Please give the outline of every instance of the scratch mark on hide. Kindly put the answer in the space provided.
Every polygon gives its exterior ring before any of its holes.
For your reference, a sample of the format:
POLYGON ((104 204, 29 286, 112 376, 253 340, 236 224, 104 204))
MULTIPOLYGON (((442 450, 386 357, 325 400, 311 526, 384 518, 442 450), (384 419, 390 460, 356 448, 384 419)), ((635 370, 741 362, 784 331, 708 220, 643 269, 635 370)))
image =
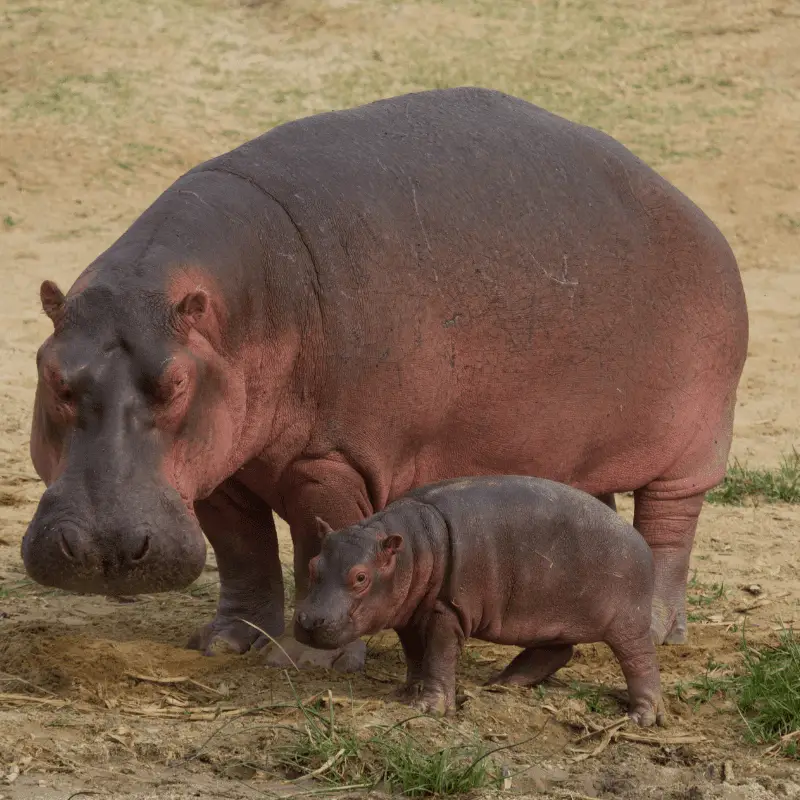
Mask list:
MULTIPOLYGON (((422 230, 428 252, 431 252, 431 248, 430 243, 426 229, 420 215, 416 193, 416 188, 412 180, 409 178, 409 182, 412 193, 412 198, 416 216, 421 229, 422 230)), ((434 268, 434 276, 436 281, 438 282, 438 276, 434 268)))

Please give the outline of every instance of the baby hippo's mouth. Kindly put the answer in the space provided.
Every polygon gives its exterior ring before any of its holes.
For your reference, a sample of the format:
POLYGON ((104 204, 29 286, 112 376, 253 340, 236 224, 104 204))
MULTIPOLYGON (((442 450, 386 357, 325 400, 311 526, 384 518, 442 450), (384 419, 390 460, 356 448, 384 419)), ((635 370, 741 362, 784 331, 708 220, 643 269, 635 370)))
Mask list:
POLYGON ((327 619, 322 616, 301 610, 295 615, 294 630, 295 639, 302 644, 319 649, 328 650, 341 648, 358 638, 357 633, 348 619, 342 625, 336 621, 327 619))

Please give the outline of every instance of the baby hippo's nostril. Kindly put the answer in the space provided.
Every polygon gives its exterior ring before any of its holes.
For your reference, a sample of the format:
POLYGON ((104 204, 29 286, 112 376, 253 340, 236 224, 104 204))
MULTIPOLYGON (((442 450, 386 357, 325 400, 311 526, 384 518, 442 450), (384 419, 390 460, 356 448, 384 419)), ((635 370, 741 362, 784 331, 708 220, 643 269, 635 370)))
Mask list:
POLYGON ((297 613, 297 622, 303 630, 310 632, 324 625, 325 621, 324 617, 320 616, 310 616, 307 612, 301 611, 297 613))

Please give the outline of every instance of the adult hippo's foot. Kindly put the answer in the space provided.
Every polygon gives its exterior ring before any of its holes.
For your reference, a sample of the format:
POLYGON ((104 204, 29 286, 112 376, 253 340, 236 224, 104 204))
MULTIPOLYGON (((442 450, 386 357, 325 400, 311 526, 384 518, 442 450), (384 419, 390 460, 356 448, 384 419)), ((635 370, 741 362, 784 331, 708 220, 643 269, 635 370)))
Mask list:
POLYGON ((271 509, 252 492, 232 479, 221 486, 206 500, 196 503, 195 510, 202 529, 215 551, 221 583, 217 613, 214 619, 193 634, 188 643, 189 648, 199 650, 208 655, 226 651, 245 653, 248 649, 264 647, 273 638, 281 636, 284 630, 284 598, 282 574, 278 553, 277 537, 271 509))
POLYGON ((654 556, 655 582, 652 609, 651 634, 655 644, 684 644, 687 640, 686 592, 691 552, 699 515, 705 495, 698 495, 683 499, 663 499, 648 493, 648 488, 635 493, 634 527, 640 532, 650 546, 654 556))
POLYGON ((199 650, 205 655, 210 656, 226 652, 245 653, 252 648, 258 650, 283 633, 283 609, 265 608, 258 610, 254 609, 252 604, 247 604, 246 598, 229 597, 220 597, 219 609, 214 619, 194 632, 189 639, 188 646, 190 650, 199 650))
POLYGON ((678 601, 671 605, 661 597, 654 596, 652 611, 652 620, 651 633, 655 644, 675 645, 687 643, 688 638, 687 612, 685 606, 685 599, 678 601))
POLYGON ((330 650, 324 650, 312 648, 297 641, 293 636, 288 635, 269 645, 266 652, 265 663, 269 666, 283 669, 295 666, 300 669, 331 669, 344 673, 358 672, 363 670, 366 657, 366 644, 359 639, 340 649, 330 650))

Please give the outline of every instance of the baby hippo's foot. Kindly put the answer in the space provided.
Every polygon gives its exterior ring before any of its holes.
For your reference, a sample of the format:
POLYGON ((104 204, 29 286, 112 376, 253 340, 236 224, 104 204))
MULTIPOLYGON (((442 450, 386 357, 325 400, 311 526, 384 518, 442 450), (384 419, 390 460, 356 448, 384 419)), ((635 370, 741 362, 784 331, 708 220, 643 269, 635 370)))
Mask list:
POLYGON ((366 650, 366 644, 360 639, 350 643, 341 649, 325 650, 316 649, 300 643, 293 636, 287 635, 272 643, 267 649, 265 663, 269 666, 284 669, 295 665, 300 670, 309 669, 331 669, 344 673, 361 671, 364 666, 366 650))
MULTIPOLYGON (((626 680, 629 699, 629 718, 641 727, 648 727, 654 724, 664 725, 666 721, 662 696, 659 670, 655 652, 655 647, 648 631, 644 631, 636 638, 613 638, 608 642, 618 659, 626 680)), ((646 628, 643 623, 640 628, 646 628)))
POLYGON ((655 724, 662 727, 666 725, 666 716, 662 699, 659 695, 655 702, 648 698, 640 698, 631 703, 628 714, 629 718, 635 723, 641 727, 649 727, 655 724))
POLYGON ((573 647, 569 645, 560 645, 550 647, 528 648, 519 653, 504 670, 490 678, 487 684, 498 684, 524 686, 533 686, 539 684, 569 662, 573 653, 573 647))

